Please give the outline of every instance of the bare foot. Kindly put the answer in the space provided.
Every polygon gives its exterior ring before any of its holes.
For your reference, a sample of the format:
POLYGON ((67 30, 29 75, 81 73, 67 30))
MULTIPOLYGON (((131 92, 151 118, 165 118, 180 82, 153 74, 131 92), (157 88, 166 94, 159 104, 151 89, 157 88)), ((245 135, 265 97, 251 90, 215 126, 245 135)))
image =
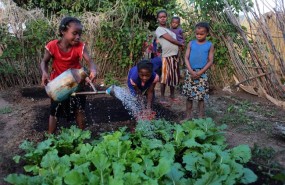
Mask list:
POLYGON ((169 101, 168 103, 167 100, 163 97, 161 98, 160 99, 159 103, 165 106, 169 107, 170 105, 169 101))
POLYGON ((164 103, 167 102, 165 97, 161 97, 160 99, 160 103, 164 103))

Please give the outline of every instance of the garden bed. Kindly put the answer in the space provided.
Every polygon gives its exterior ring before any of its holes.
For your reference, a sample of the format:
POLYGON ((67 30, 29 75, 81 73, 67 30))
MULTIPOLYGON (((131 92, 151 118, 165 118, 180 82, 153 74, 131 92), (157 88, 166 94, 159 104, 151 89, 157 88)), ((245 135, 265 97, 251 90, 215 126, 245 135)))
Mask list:
MULTIPOLYGON (((270 146, 273 154, 269 161, 265 161, 270 168, 273 163, 279 164, 278 169, 284 168, 284 149, 285 143, 283 139, 274 133, 274 125, 276 122, 283 123, 285 122, 283 114, 284 110, 278 108, 265 100, 245 94, 241 92, 235 92, 234 94, 226 93, 220 90, 213 90, 210 101, 206 103, 207 108, 206 111, 207 116, 212 117, 218 124, 223 123, 227 123, 226 136, 230 147, 236 146, 240 144, 247 144, 253 148, 255 142, 262 149, 270 146)), ((47 124, 49 108, 49 100, 41 87, 32 87, 21 89, 10 89, 9 91, 1 92, 1 107, 0 121, 2 125, 0 142, 1 144, 1 180, 9 173, 22 171, 12 160, 12 156, 21 153, 18 147, 21 142, 25 139, 36 142, 42 141, 45 137, 44 134, 47 129, 47 124)), ((88 97, 86 108, 87 112, 87 129, 92 132, 93 137, 98 137, 101 133, 118 130, 119 127, 126 126, 131 129, 135 127, 136 124, 134 120, 122 106, 119 101, 109 96, 103 95, 88 97)), ((166 107, 156 104, 157 113, 159 111, 158 117, 174 121, 179 121, 183 116, 183 111, 185 106, 183 101, 168 107, 166 107)), ((262 176, 270 180, 266 172, 258 172, 258 165, 248 166, 262 176)), ((68 123, 63 120, 58 125, 67 127, 75 123, 68 123)), ((261 152, 256 152, 255 155, 262 155, 261 152)), ((275 181, 274 183, 279 184, 275 181)))

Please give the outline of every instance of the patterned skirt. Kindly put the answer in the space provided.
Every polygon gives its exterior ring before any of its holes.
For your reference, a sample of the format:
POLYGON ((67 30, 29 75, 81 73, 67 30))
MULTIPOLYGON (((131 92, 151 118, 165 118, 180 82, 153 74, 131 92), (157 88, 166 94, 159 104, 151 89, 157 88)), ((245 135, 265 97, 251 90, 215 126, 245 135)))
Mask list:
MULTIPOLYGON (((191 75, 187 69, 186 73, 185 80, 184 84, 182 88, 182 94, 186 96, 188 100, 207 100, 209 97, 209 86, 207 74, 205 73, 202 74, 199 79, 193 79, 192 80, 191 75)), ((200 70, 194 70, 197 72, 200 70)))
POLYGON ((176 54, 175 56, 163 57, 162 58, 162 67, 161 82, 162 84, 166 84, 169 86, 175 86, 179 84, 179 62, 178 57, 176 54))

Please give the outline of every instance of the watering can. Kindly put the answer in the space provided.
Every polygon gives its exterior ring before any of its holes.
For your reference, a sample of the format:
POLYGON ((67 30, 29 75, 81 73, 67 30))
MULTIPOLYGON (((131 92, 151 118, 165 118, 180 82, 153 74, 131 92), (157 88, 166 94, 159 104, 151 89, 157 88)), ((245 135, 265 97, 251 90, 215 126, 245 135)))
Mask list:
POLYGON ((69 69, 64 72, 48 83, 45 87, 45 89, 49 97, 51 98, 55 101, 61 101, 65 100, 73 93, 79 88, 79 84, 87 77, 87 73, 85 72, 83 68, 79 69, 69 69))

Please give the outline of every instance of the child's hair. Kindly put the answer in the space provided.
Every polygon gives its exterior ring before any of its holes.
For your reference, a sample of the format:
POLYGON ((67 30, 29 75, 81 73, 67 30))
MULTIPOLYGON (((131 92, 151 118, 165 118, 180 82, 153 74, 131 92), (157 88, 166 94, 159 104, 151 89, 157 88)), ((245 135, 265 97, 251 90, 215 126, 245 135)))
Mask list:
POLYGON ((195 29, 198 28, 205 28, 208 33, 210 29, 208 22, 207 24, 207 22, 200 22, 196 24, 195 29))
POLYGON ((76 18, 72 17, 66 17, 62 19, 59 26, 59 36, 61 37, 63 36, 62 31, 66 31, 68 28, 69 23, 73 22, 76 23, 81 24, 81 21, 76 18))
POLYGON ((165 13, 167 17, 167 13, 166 10, 159 10, 157 13, 157 19, 160 13, 165 13))
POLYGON ((174 20, 178 20, 180 24, 180 17, 176 16, 175 16, 173 17, 172 17, 171 21, 174 20))
POLYGON ((153 63, 148 60, 141 60, 137 65, 137 67, 138 71, 142 69, 146 69, 150 71, 151 73, 153 70, 153 63))

